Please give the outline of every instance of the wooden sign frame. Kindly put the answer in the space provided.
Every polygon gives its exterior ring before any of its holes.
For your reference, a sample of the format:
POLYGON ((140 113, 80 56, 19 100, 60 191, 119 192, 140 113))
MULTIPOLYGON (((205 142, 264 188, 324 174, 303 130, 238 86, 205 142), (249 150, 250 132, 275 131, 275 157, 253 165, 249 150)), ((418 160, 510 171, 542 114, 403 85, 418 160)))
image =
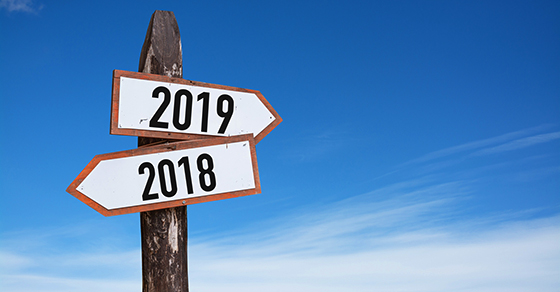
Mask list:
POLYGON ((111 216, 162 209, 201 203, 256 194, 261 193, 260 180, 258 170, 254 139, 252 134, 241 135, 223 138, 211 139, 206 139, 168 143, 155 146, 143 147, 135 149, 98 155, 93 158, 77 177, 69 186, 66 191, 81 201, 105 216, 111 216), (109 210, 76 189, 101 161, 149 154, 160 153, 178 150, 233 143, 243 141, 248 141, 250 148, 255 188, 238 191, 188 198, 183 198, 169 201, 109 210))
POLYGON ((111 117, 110 134, 157 138, 183 140, 202 139, 212 137, 225 137, 221 136, 208 134, 195 134, 160 131, 118 128, 119 112, 120 88, 121 77, 126 77, 131 78, 194 86, 218 89, 241 92, 255 94, 263 104, 274 117, 274 121, 267 126, 258 134, 254 137, 255 143, 259 142, 279 124, 282 122, 282 119, 265 98, 259 91, 228 86, 201 82, 159 75, 135 72, 119 70, 113 70, 113 77, 111 111, 111 117))

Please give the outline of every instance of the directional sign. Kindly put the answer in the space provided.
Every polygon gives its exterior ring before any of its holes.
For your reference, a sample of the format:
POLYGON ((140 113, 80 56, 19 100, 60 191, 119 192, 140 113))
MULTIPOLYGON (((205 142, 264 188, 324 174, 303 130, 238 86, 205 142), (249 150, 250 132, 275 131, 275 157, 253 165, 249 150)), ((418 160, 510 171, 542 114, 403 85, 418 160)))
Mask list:
POLYGON ((171 143, 100 155, 95 156, 68 188, 68 192, 105 216, 109 216, 167 208, 260 193, 260 184, 253 136, 249 134, 229 138, 209 139, 171 143))
POLYGON ((280 117, 259 91, 192 81, 164 76, 117 70, 113 71, 113 84, 111 126, 111 134, 178 139, 182 140, 205 136, 229 136, 247 134, 253 134, 256 144, 283 120, 280 117))

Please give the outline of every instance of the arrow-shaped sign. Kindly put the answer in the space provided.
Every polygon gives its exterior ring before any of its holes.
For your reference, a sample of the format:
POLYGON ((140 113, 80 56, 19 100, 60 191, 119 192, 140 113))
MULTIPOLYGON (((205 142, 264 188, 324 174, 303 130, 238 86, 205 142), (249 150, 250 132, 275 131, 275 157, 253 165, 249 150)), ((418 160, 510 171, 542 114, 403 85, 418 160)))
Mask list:
POLYGON ((259 91, 193 81, 183 79, 151 74, 114 70, 113 75, 113 83, 111 125, 111 134, 126 135, 185 140, 205 136, 230 136, 246 134, 253 134, 256 144, 282 121, 277 113, 259 91))
POLYGON ((171 143, 100 155, 95 156, 68 188, 68 192, 97 211, 106 216, 148 211, 260 193, 260 186, 254 142, 252 134, 216 139, 208 139, 171 143))

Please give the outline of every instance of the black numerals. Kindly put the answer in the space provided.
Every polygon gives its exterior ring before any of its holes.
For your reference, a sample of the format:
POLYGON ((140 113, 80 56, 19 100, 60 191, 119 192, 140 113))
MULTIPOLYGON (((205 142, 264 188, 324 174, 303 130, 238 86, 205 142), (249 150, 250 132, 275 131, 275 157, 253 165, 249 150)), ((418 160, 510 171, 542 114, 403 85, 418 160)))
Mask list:
POLYGON ((159 178, 160 184, 160 188, 163 195, 167 197, 173 197, 177 192, 177 184, 174 167, 173 162, 167 159, 166 159, 159 162, 158 167, 159 178), (167 185, 165 171, 165 165, 169 173, 170 183, 170 190, 167 189, 167 185))
POLYGON ((159 121, 159 120, 167 107, 169 105, 171 97, 171 93, 170 92, 166 87, 161 86, 154 89, 152 96, 154 98, 159 98, 160 93, 164 93, 164 99, 162 103, 153 116, 150 120, 150 127, 162 128, 167 129, 168 127, 168 123, 159 121))
MULTIPOLYGON (((162 159, 157 166, 157 172, 159 179, 161 193, 166 197, 170 198, 176 195, 178 191, 178 186, 175 165, 170 159, 162 159)), ((214 167, 214 163, 212 157, 206 153, 202 153, 197 159, 197 168, 199 172, 199 181, 201 189, 206 192, 210 192, 216 188, 216 176, 213 171, 214 167)), ((139 175, 144 175, 147 168, 148 176, 143 192, 142 197, 143 201, 151 200, 159 198, 159 193, 150 193, 156 174, 156 170, 153 164, 149 162, 143 162, 138 169, 139 175)), ((194 194, 193 182, 190 169, 189 156, 184 156, 177 162, 177 168, 182 168, 185 178, 187 194, 194 194)))
MULTIPOLYGON (((193 106, 193 95, 188 89, 181 89, 176 92, 174 96, 172 120, 173 126, 178 130, 186 130, 191 126, 193 106)), ((155 88, 152 94, 152 98, 159 98, 163 93, 163 101, 158 108, 150 120, 149 127, 169 129, 169 123, 160 120, 163 114, 171 102, 171 92, 165 86, 160 86, 155 88)), ((216 115, 223 119, 218 131, 219 134, 224 134, 232 118, 234 110, 234 101, 232 97, 226 94, 221 94, 216 101, 216 115)), ((206 133, 208 132, 210 104, 210 92, 202 92, 197 97, 197 102, 202 102, 201 123, 200 131, 206 133)))
POLYGON ((223 119, 222 123, 218 131, 218 133, 222 134, 226 132, 225 131, 230 121, 233 114, 234 106, 234 102, 232 97, 228 95, 224 94, 218 98, 217 105, 217 112, 218 116, 222 117, 223 119), (225 111, 224 110, 224 103, 227 102, 227 107, 225 111))
POLYGON ((189 163, 188 156, 184 156, 186 157, 182 157, 179 161, 179 167, 183 166, 184 170, 185 177, 186 181, 187 191, 188 194, 192 194, 194 193, 193 188, 192 178, 191 176, 190 167, 189 163))
POLYGON ((144 189, 142 197, 144 201, 149 200, 155 199, 159 198, 157 193, 153 193, 151 194, 149 193, 155 177, 155 171, 154 167, 151 163, 147 162, 143 162, 139 167, 139 174, 141 175, 145 173, 144 170, 148 168, 148 177, 146 185, 144 189))
POLYGON ((209 102, 209 98, 210 96, 208 92, 204 92, 200 94, 199 93, 197 101, 201 101, 202 99, 203 105, 202 112, 201 127, 201 131, 203 132, 207 132, 208 130, 208 120, 209 102))
POLYGON ((216 186, 216 178, 214 172, 212 171, 214 167, 212 159, 210 155, 206 154, 201 154, 197 160, 197 166, 200 173, 199 178, 200 185, 203 190, 207 192, 213 190, 216 186), (208 178, 208 183, 206 182, 206 178, 208 178))
POLYGON ((191 124, 192 116, 192 110, 193 96, 188 90, 182 89, 177 91, 175 95, 173 115, 173 125, 179 130, 185 130, 189 128, 191 124), (181 106, 181 102, 184 95, 186 101, 183 108, 181 106), (181 112, 185 113, 184 114, 184 120, 181 124, 180 119, 181 112))

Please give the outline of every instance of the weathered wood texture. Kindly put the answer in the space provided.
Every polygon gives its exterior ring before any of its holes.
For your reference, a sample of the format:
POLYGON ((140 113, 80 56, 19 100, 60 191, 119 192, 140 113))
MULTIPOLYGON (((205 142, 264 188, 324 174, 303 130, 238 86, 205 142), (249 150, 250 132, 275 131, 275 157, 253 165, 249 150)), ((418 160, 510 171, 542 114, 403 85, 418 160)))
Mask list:
MULTIPOLYGON (((179 29, 173 12, 169 11, 162 11, 156 10, 152 16, 149 25, 144 43, 141 52, 139 66, 139 72, 182 78, 182 50, 179 29)), ((150 144, 165 140, 143 137, 139 137, 139 146, 150 144)))
POLYGON ((173 208, 144 212, 141 213, 142 259, 142 292, 188 292, 187 251, 187 211, 186 207, 177 207, 173 208))
MULTIPOLYGON (((141 227, 143 292, 188 292, 187 251, 187 213, 186 206, 145 212, 140 213, 141 227)), ((173 11, 155 11, 151 18, 140 57, 139 72, 163 75, 182 78, 182 53, 179 29, 173 11)), ((150 144, 163 143, 167 141, 165 139, 138 137, 138 147, 150 144)))
POLYGON ((182 77, 182 52, 179 29, 173 12, 169 11, 155 11, 151 19, 143 46, 140 57, 139 72, 163 75, 170 77, 182 77))

